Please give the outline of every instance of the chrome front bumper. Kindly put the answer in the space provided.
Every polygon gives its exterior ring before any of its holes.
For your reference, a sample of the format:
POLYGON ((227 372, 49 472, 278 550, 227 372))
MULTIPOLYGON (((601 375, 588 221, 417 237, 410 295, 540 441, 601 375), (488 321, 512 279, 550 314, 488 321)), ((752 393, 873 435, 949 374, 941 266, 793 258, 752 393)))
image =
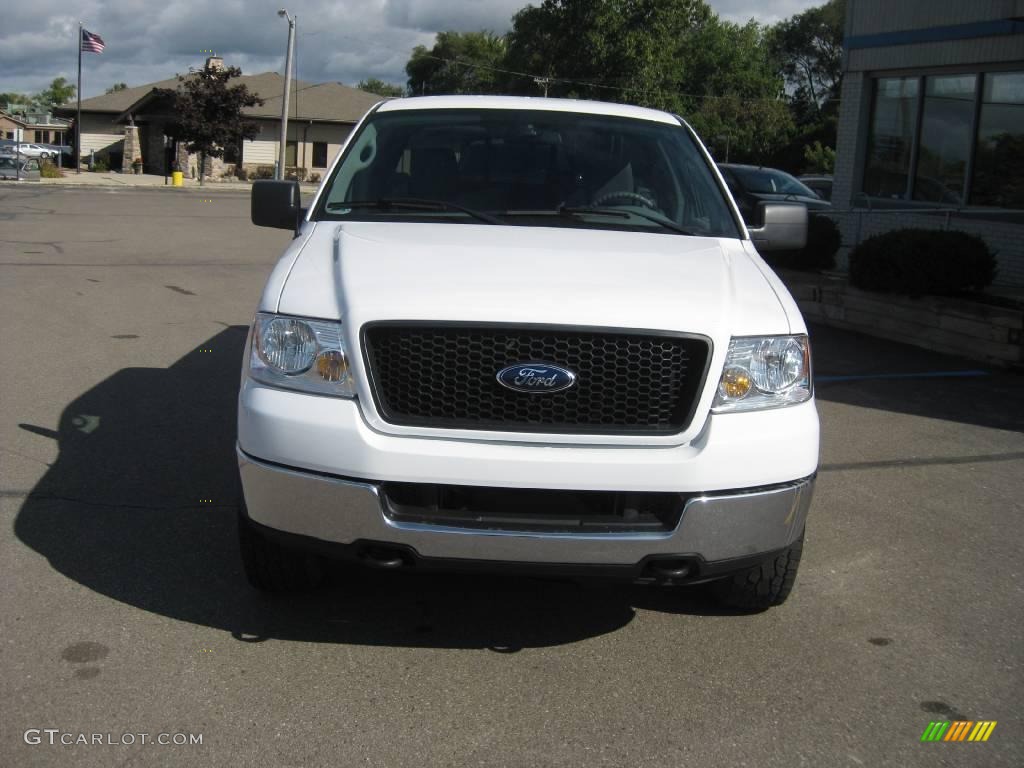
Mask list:
POLYGON ((814 477, 764 488, 711 493, 690 498, 674 531, 663 533, 618 533, 608 534, 542 533, 458 528, 394 521, 386 515, 376 482, 348 480, 264 463, 238 450, 238 462, 249 518, 259 524, 283 532, 338 544, 351 544, 361 541, 392 544, 410 548, 423 558, 547 564, 633 565, 650 556, 694 556, 708 562, 750 557, 783 549, 795 541, 803 530, 813 491, 814 477))

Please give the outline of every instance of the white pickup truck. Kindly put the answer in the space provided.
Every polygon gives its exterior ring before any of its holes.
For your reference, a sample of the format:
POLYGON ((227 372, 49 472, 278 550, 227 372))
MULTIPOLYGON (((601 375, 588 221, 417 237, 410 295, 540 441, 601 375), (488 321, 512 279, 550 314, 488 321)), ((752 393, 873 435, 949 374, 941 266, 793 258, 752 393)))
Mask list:
POLYGON ((500 570, 609 576, 660 584, 708 583, 725 604, 759 610, 786 600, 795 579, 818 462, 819 431, 806 326, 786 288, 758 255, 758 249, 803 247, 808 213, 802 205, 764 203, 756 229, 746 227, 714 163, 694 132, 676 115, 631 106, 581 101, 495 97, 427 97, 384 101, 373 108, 354 129, 306 210, 296 183, 263 181, 252 187, 252 222, 294 230, 295 236, 269 277, 247 342, 239 400, 237 452, 244 498, 238 530, 247 577, 259 589, 299 589, 317 582, 326 556, 392 569, 500 570))

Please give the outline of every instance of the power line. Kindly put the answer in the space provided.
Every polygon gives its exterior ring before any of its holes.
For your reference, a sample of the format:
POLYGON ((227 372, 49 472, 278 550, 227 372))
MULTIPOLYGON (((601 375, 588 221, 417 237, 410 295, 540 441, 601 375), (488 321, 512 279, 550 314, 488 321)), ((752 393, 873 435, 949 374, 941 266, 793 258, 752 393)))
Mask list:
POLYGON ((577 85, 590 88, 611 90, 623 93, 639 93, 645 95, 673 95, 697 99, 727 99, 736 98, 743 103, 766 102, 782 102, 782 98, 758 97, 739 97, 728 94, 697 94, 674 91, 631 88, 590 81, 575 80, 512 70, 491 65, 454 58, 447 58, 429 54, 421 54, 420 57, 449 64, 456 64, 470 68, 483 69, 532 80, 545 88, 545 96, 549 85, 557 83, 569 85, 577 85))

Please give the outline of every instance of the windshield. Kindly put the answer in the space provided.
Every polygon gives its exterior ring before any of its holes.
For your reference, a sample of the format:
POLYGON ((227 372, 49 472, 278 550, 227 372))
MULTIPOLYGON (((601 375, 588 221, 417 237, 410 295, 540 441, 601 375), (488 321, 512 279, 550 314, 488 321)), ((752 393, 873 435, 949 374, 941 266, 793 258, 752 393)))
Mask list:
POLYGON ((371 115, 351 142, 329 181, 313 218, 324 220, 444 221, 454 223, 480 223, 489 217, 507 225, 597 228, 711 236, 740 236, 725 200, 695 142, 684 127, 638 119, 542 110, 477 109, 435 110, 380 112, 371 115))
POLYGON ((767 193, 801 195, 813 198, 817 196, 811 189, 789 174, 779 170, 764 168, 745 168, 736 166, 729 168, 737 178, 744 189, 752 193, 767 193))

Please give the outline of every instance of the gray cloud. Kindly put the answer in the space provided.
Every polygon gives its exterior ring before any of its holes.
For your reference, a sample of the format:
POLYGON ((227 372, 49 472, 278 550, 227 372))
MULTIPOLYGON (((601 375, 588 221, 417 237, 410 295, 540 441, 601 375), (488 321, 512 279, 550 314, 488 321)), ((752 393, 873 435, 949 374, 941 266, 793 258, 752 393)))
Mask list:
MULTIPOLYGON (((275 14, 283 4, 297 17, 297 60, 299 77, 311 81, 340 81, 351 85, 369 76, 404 85, 404 66, 414 45, 431 45, 435 32, 447 29, 508 31, 513 14, 526 3, 522 0, 214 0, 167 0, 156 7, 151 0, 80 0, 71 11, 66 0, 34 0, 30 3, 13 3, 3 11, 0 29, 0 91, 39 91, 60 75, 74 83, 77 64, 76 36, 78 21, 103 37, 107 47, 103 55, 83 54, 83 95, 97 95, 117 81, 137 85, 164 79, 202 64, 207 48, 215 51, 247 73, 282 70, 288 25, 275 14)), ((755 0, 710 0, 715 10, 728 20, 773 22, 815 4, 814 0, 773 0, 769 8, 755 0)))

